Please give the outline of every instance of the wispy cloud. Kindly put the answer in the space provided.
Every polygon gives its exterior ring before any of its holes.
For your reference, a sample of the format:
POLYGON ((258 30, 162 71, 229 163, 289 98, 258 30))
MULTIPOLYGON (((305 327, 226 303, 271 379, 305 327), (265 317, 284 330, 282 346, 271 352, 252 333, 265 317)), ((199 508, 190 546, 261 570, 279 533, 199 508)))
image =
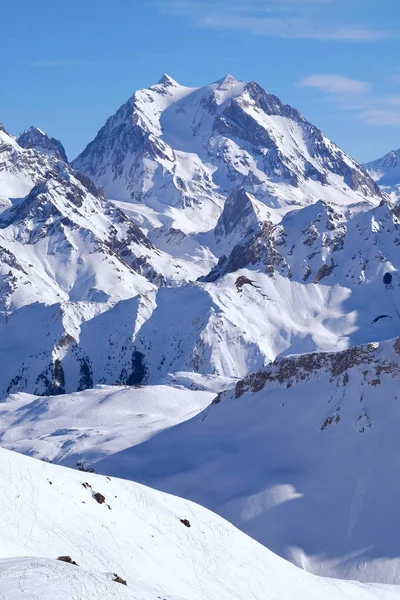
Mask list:
POLYGON ((400 95, 388 95, 384 96, 375 94, 370 83, 346 77, 342 75, 322 74, 318 75, 311 75, 304 78, 296 84, 297 87, 310 88, 318 90, 323 94, 328 101, 333 103, 339 110, 352 111, 360 120, 369 125, 384 126, 395 126, 400 125, 400 95))
POLYGON ((396 126, 400 125, 400 107, 398 110, 394 110, 387 106, 384 106, 380 108, 370 108, 360 113, 360 117, 364 123, 371 125, 384 126, 396 126))
POLYGON ((339 42, 374 42, 394 37, 391 32, 376 29, 364 23, 355 22, 347 23, 343 20, 344 8, 349 4, 344 0, 249 0, 245 2, 239 0, 156 0, 156 5, 164 14, 177 15, 191 19, 197 26, 223 30, 241 31, 253 35, 279 38, 339 42))
POLYGON ((361 81, 349 78, 341 75, 333 74, 328 74, 324 75, 311 75, 302 79, 297 85, 299 87, 306 87, 316 89, 329 94, 363 94, 369 91, 371 85, 367 82, 361 81))
POLYGON ((369 42, 385 39, 390 35, 383 31, 373 30, 369 29, 365 26, 350 26, 328 27, 320 23, 302 18, 281 18, 273 17, 269 18, 210 15, 199 20, 199 24, 203 26, 224 29, 239 30, 244 31, 253 35, 284 38, 289 39, 302 39, 324 41, 336 41, 369 42))

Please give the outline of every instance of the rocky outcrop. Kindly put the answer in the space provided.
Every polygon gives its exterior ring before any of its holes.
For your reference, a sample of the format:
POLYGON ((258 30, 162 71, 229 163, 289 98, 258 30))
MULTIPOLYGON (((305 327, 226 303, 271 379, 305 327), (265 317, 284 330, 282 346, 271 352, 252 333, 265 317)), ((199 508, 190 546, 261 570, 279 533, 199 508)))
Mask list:
POLYGON ((362 367, 364 380, 371 385, 375 385, 381 373, 387 374, 396 379, 400 377, 399 343, 400 337, 393 341, 385 343, 383 347, 381 345, 372 343, 335 353, 314 353, 277 359, 274 363, 262 370, 252 374, 237 383, 235 389, 235 397, 240 398, 246 391, 257 392, 268 386, 272 387, 283 384, 289 387, 303 381, 307 381, 329 373, 332 382, 343 376, 347 379, 346 373, 355 368, 362 367), (395 351, 390 354, 388 350, 395 351))
POLYGON ((51 155, 67 163, 68 161, 66 153, 62 143, 58 140, 49 136, 41 130, 35 127, 30 127, 17 137, 17 142, 22 148, 29 149, 33 149, 43 153, 51 155))

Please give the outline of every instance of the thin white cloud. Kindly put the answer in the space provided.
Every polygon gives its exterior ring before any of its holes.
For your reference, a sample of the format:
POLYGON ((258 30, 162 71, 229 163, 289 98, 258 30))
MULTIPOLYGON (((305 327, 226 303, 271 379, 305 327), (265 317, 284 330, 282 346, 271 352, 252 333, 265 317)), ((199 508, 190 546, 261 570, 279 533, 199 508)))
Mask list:
POLYGON ((311 75, 302 79, 297 85, 299 87, 306 87, 320 90, 322 92, 330 94, 364 94, 369 91, 370 85, 368 82, 360 81, 336 74, 323 74, 321 75, 311 75))
POLYGON ((400 108, 400 96, 390 96, 385 98, 385 102, 389 105, 400 108))
POLYGON ((359 113, 360 118, 367 124, 382 126, 395 126, 400 125, 400 96, 379 96, 372 99, 370 103, 362 108, 359 113))
POLYGON ((382 126, 396 126, 400 125, 400 96, 396 95, 392 95, 382 96, 374 95, 370 83, 353 79, 340 75, 323 74, 321 75, 311 75, 304 78, 295 85, 298 87, 311 88, 319 91, 324 94, 327 100, 335 105, 337 109, 347 111, 352 111, 358 119, 369 125, 382 126))
POLYGON ((400 106, 398 110, 393 110, 393 109, 382 107, 384 108, 371 108, 361 113, 360 117, 364 123, 371 125, 384 126, 396 126, 400 125, 400 106))
POLYGON ((245 0, 177 0, 155 0, 158 8, 165 14, 180 16, 190 19, 197 25, 204 27, 223 30, 242 31, 251 35, 290 39, 299 39, 321 41, 344 42, 374 42, 392 37, 392 33, 374 28, 362 23, 346 23, 343 17, 345 7, 349 0, 245 0))
POLYGON ((277 17, 266 18, 216 15, 210 15, 199 19, 199 24, 206 27, 244 31, 253 35, 293 39, 301 39, 321 41, 364 42, 372 42, 388 38, 389 34, 383 31, 373 30, 365 26, 337 26, 329 27, 320 23, 300 17, 287 18, 277 17))

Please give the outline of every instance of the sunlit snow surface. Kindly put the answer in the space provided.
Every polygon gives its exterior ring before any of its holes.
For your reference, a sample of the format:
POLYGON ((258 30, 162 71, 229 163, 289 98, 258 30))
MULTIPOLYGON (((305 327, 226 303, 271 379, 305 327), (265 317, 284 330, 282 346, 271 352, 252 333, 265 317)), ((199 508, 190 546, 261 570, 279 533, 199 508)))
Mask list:
POLYGON ((153 600, 160 597, 169 600, 243 600, 248 598, 286 600, 347 600, 392 599, 400 597, 396 588, 360 584, 321 579, 304 572, 275 555, 216 515, 197 505, 133 483, 69 470, 0 449, 0 596, 6 600, 53 600, 132 599, 153 600), (79 566, 70 565, 55 560, 62 555, 69 555, 79 566), (105 498, 105 504, 97 504, 94 493, 101 493, 105 498), (126 581, 127 586, 114 582, 114 573, 126 581), (191 526, 187 528, 180 519, 188 519, 191 526))
POLYGON ((369 170, 391 196, 381 192, 365 171, 296 111, 254 83, 246 84, 228 76, 203 88, 186 88, 165 75, 157 85, 138 92, 116 112, 73 164, 105 191, 66 164, 61 144, 33 127, 17 139, 0 129, 0 446, 0 528, 0 596, 2 600, 122 598, 180 600, 295 600, 399 598, 398 588, 369 586, 317 578, 309 573, 365 581, 399 583, 398 479, 397 475, 399 347, 388 340, 400 334, 399 221, 395 155, 369 170), (188 499, 183 500, 113 477, 123 477, 188 499), (69 554, 79 567, 55 560, 69 554), (92 498, 96 491, 106 496, 104 505, 92 498), (114 582, 114 572, 127 581, 127 586, 114 582), (189 502, 194 500, 216 512, 212 513, 189 502), (25 458, 8 450, 43 459, 25 458), (190 529, 179 519, 190 519, 190 529))

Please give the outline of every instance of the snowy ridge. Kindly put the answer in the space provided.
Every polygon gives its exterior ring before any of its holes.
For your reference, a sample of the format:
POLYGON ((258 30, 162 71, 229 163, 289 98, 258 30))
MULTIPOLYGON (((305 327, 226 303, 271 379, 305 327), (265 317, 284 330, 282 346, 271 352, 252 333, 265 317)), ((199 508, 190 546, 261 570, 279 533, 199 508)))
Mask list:
POLYGON ((214 392, 183 389, 179 386, 158 386, 132 387, 120 386, 116 387, 102 386, 71 394, 41 397, 22 393, 11 395, 1 407, 1 419, 0 434, 2 447, 51 462, 74 468, 87 465, 93 465, 104 458, 150 438, 160 431, 191 418, 209 405, 215 396, 214 392))
POLYGON ((54 157, 46 155, 31 149, 26 150, 21 147, 14 138, 9 135, 0 123, 0 211, 11 204, 9 198, 17 198, 25 196, 31 190, 33 186, 44 178, 46 174, 52 167, 55 161, 54 157))
POLYGON ((160 597, 170 600, 241 600, 250 596, 255 599, 274 598, 282 600, 359 599, 393 599, 398 597, 396 588, 326 580, 307 574, 279 558, 214 514, 192 503, 131 483, 57 467, 0 449, 0 478, 1 496, 0 529, 2 541, 0 552, 0 595, 7 600, 26 600, 34 594, 42 599, 136 599, 151 600, 160 597), (77 565, 56 561, 59 556, 69 556, 77 565), (116 577, 127 583, 115 582, 116 577))

